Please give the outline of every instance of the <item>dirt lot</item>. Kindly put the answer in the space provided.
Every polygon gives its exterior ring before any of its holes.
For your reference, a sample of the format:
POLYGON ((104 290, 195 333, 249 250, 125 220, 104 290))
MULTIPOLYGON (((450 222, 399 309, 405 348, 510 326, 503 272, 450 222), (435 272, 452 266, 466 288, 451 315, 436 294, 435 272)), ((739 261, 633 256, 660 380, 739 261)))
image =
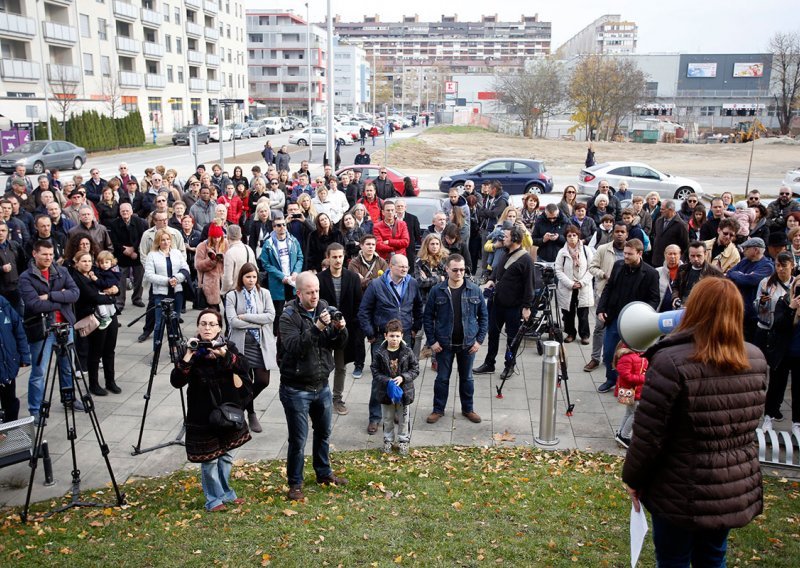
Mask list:
MULTIPOLYGON (((389 152, 389 161, 395 167, 412 171, 428 170, 440 172, 465 168, 487 158, 504 156, 531 157, 545 160, 548 170, 552 174, 576 174, 584 165, 587 143, 555 140, 538 140, 522 139, 476 129, 460 129, 446 128, 442 130, 433 129, 391 146, 389 152)), ((677 175, 704 177, 725 177, 746 176, 752 144, 645 144, 598 142, 594 144, 597 163, 616 160, 641 161, 665 172, 677 175)), ((754 154, 752 177, 782 178, 785 171, 800 164, 800 141, 781 142, 779 138, 757 140, 754 154)))

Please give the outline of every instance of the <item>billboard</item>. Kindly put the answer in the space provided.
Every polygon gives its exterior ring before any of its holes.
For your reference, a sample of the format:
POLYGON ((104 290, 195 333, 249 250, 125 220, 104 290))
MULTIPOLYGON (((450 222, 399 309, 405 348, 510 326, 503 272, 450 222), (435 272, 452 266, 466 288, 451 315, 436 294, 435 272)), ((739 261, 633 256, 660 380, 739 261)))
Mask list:
POLYGON ((692 78, 712 78, 716 77, 717 63, 688 63, 687 72, 687 77, 692 78))
POLYGON ((446 81, 445 84, 445 94, 450 94, 455 95, 457 92, 458 87, 458 83, 453 81, 446 81))
POLYGON ((734 63, 733 74, 733 78, 741 78, 745 77, 750 78, 758 78, 763 77, 764 69, 764 64, 759 62, 754 62, 750 63, 734 63))

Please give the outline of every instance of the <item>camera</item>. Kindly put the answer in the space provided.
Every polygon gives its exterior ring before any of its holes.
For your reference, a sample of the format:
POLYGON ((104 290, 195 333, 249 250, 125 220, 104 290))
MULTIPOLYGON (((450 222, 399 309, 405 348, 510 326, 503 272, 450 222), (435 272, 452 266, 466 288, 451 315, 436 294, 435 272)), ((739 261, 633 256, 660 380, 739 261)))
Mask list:
POLYGON ((337 322, 342 321, 343 317, 342 313, 339 309, 334 306, 328 306, 326 309, 330 315, 332 321, 337 322))
POLYGON ((535 262, 534 266, 535 278, 535 283, 541 282, 545 285, 553 285, 555 282, 555 274, 554 263, 546 262, 535 262))
POLYGON ((293 214, 289 217, 292 219, 302 219, 303 215, 298 213, 297 214, 293 214))
POLYGON ((224 340, 220 338, 213 342, 211 341, 202 340, 196 337, 191 337, 186 340, 185 345, 187 349, 194 351, 209 350, 217 348, 224 344, 224 340))

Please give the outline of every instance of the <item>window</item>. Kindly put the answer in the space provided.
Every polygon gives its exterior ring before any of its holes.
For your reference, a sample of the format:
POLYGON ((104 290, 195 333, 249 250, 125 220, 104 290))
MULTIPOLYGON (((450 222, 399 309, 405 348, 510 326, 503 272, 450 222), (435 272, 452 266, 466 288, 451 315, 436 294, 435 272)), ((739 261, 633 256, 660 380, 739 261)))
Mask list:
POLYGON ((176 53, 181 55, 183 51, 182 46, 182 38, 180 37, 176 37, 175 39, 176 49, 176 53))
POLYGON ((129 112, 134 112, 138 110, 138 97, 134 96, 122 96, 122 107, 124 111, 129 112))
POLYGON ((90 76, 94 75, 93 58, 92 53, 83 53, 83 61, 84 73, 90 76))
POLYGON ((87 38, 91 37, 90 30, 90 20, 88 15, 84 14, 80 14, 80 31, 81 37, 87 38))
POLYGON ((179 111, 183 110, 183 99, 181 98, 175 98, 170 100, 171 104, 171 107, 173 111, 179 111))
POLYGON ((169 65, 166 66, 167 81, 170 83, 174 83, 174 81, 173 66, 169 65))
POLYGON ((107 40, 107 20, 103 18, 98 18, 97 23, 98 21, 98 38, 103 41, 107 40))
POLYGON ((181 10, 180 6, 176 6, 175 8, 174 15, 174 23, 180 25, 181 23, 181 10))
POLYGON ((170 17, 171 9, 169 4, 165 3, 163 3, 162 7, 163 13, 163 17, 165 22, 169 22, 170 21, 170 17))
POLYGON ((172 52, 172 39, 171 35, 167 34, 165 36, 165 46, 167 54, 172 52))
POLYGON ((226 27, 226 34, 228 39, 232 38, 231 37, 231 26, 228 24, 226 27))
POLYGON ((711 106, 701 106, 700 109, 700 116, 712 116, 714 115, 716 110, 715 107, 711 106))
POLYGON ((183 67, 178 67, 177 73, 178 83, 183 85, 184 81, 184 72, 183 67))
POLYGON ((110 77, 111 73, 110 58, 109 56, 101 56, 101 70, 102 76, 106 77, 110 77))

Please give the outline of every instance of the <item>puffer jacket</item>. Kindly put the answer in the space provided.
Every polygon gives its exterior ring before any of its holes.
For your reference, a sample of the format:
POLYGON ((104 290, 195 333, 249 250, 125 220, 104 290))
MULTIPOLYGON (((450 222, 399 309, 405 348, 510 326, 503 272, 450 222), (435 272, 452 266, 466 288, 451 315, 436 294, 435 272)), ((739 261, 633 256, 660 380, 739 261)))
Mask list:
POLYGON ((31 354, 22 323, 22 319, 18 313, 4 297, 0 296, 0 385, 8 384, 17 377, 21 365, 31 366, 31 354))
POLYGON ((403 376, 403 381, 400 386, 403 392, 402 403, 405 406, 412 404, 415 398, 415 392, 414 381, 419 374, 419 364, 411 348, 401 342, 398 366, 396 373, 391 371, 388 351, 386 342, 384 341, 371 364, 372 375, 375 379, 372 383, 373 392, 376 399, 382 404, 388 405, 393 404, 387 393, 388 382, 397 375, 403 376))
POLYGON ((617 398, 620 389, 635 389, 635 400, 640 400, 642 390, 645 380, 645 373, 648 368, 648 360, 640 353, 633 350, 623 343, 617 348, 614 357, 614 366, 618 373, 618 378, 614 393, 617 398))
POLYGON ((754 432, 762 415, 765 398, 767 364, 761 352, 753 345, 745 344, 751 369, 736 374, 688 360, 694 351, 691 330, 671 334, 644 353, 650 363, 636 416, 632 439, 623 468, 623 481, 641 493, 642 501, 651 512, 686 530, 712 530, 743 527, 762 512, 762 478, 754 432))

